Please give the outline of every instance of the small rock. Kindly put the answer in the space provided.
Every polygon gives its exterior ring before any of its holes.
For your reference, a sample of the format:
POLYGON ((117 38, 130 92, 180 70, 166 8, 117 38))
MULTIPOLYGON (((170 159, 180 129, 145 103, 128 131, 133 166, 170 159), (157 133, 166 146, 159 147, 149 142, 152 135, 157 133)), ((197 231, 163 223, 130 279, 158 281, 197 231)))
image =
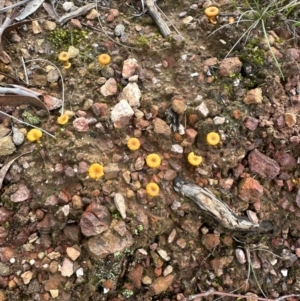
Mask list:
POLYGON ((143 267, 141 264, 137 264, 127 275, 128 279, 131 280, 132 283, 134 287, 138 288, 142 287, 141 286, 142 281, 141 280, 144 268, 143 267))
POLYGON ((215 258, 214 259, 210 261, 210 263, 213 269, 216 276, 221 276, 223 273, 223 268, 227 266, 232 262, 234 257, 232 256, 225 256, 221 257, 215 258))
POLYGON ((129 59, 125 60, 123 64, 122 75, 123 78, 127 79, 133 75, 134 75, 135 72, 138 66, 137 60, 134 58, 127 58, 129 59))
POLYGON ((285 122, 288 127, 292 127, 296 124, 297 118, 295 114, 291 113, 285 113, 284 118, 285 116, 285 122))
POLYGON ((100 14, 99 13, 96 9, 91 9, 91 10, 86 16, 87 19, 89 20, 93 20, 99 17, 100 14))
POLYGON ((88 240, 84 245, 87 250, 91 256, 95 259, 99 259, 104 258, 108 255, 113 253, 118 252, 130 247, 134 242, 132 235, 126 230, 126 235, 122 236, 122 237, 117 234, 109 229, 102 234, 93 237, 88 240))
POLYGON ((248 91, 245 98, 244 99, 244 103, 247 104, 258 104, 262 103, 263 98, 262 93, 262 89, 260 88, 256 88, 248 91))
POLYGON ((111 119, 113 123, 115 128, 124 128, 130 123, 131 119, 131 118, 134 114, 134 112, 133 110, 127 101, 128 100, 123 99, 121 100, 120 100, 118 104, 115 105, 111 112, 111 119))
POLYGON ((46 20, 43 24, 44 28, 49 31, 53 31, 56 27, 56 23, 51 21, 46 20))
POLYGON ((137 84, 138 83, 132 82, 133 83, 128 83, 126 87, 125 86, 119 98, 126 99, 131 107, 138 108, 140 105, 141 92, 137 84))
POLYGON ((11 274, 11 270, 9 266, 10 265, 8 265, 4 263, 0 262, 0 276, 9 276, 11 274))
POLYGON ((54 69, 55 70, 50 70, 47 74, 47 81, 51 83, 57 82, 59 78, 59 75, 58 70, 54 69))
POLYGON ((18 189, 17 191, 10 196, 10 200, 13 202, 22 202, 30 198, 30 192, 26 185, 22 184, 19 184, 18 189))
POLYGON ((78 19, 71 19, 69 23, 71 28, 72 28, 80 30, 82 29, 82 25, 78 19))
POLYGON ((120 193, 116 193, 114 198, 114 202, 116 207, 120 214, 123 219, 127 218, 126 217, 126 205, 124 197, 120 193))
POLYGON ((181 154, 183 153, 183 148, 182 146, 178 144, 175 144, 171 146, 171 152, 181 154))
POLYGON ((277 153, 276 155, 275 153, 275 158, 274 158, 279 165, 280 165, 282 170, 293 170, 291 169, 295 168, 296 164, 297 163, 295 158, 289 153, 277 153))
MULTIPOLYGON (((1 206, 0 209, 0 223, 1 225, 7 221, 9 221, 13 214, 13 212, 6 209, 5 207, 1 206)), ((0 252, 0 258, 2 261, 1 257, 1 253, 2 254, 4 253, 0 252)))
POLYGON ((74 47, 75 46, 69 46, 68 51, 68 55, 69 53, 70 58, 74 58, 78 56, 79 54, 79 49, 74 47))
POLYGON ((59 295, 59 290, 57 289, 53 289, 49 291, 51 295, 52 298, 54 299, 58 297, 59 295))
POLYGON ((76 118, 73 122, 73 126, 76 131, 81 132, 87 132, 89 129, 88 120, 84 117, 78 117, 80 118, 76 118))
POLYGON ((81 218, 80 223, 81 232, 87 237, 96 235, 100 234, 109 228, 108 226, 110 221, 110 215, 107 208, 103 206, 100 207, 103 208, 103 212, 101 213, 101 217, 100 215, 96 216, 94 213, 90 212, 84 212, 84 213, 81 218))
POLYGON ((186 104, 184 99, 183 98, 179 98, 175 97, 172 101, 171 108, 172 106, 172 110, 176 112, 177 114, 182 115, 186 110, 186 104))
POLYGON ((105 97, 115 95, 117 92, 117 84, 115 79, 113 78, 109 78, 100 89, 101 94, 105 97))
POLYGON ((106 20, 108 21, 106 22, 112 22, 118 15, 119 17, 119 11, 116 9, 110 9, 109 11, 109 15, 108 15, 106 20))
POLYGON ((209 111, 205 103, 206 102, 202 102, 197 108, 196 106, 196 110, 197 110, 204 116, 202 117, 207 117, 207 116, 209 113, 209 111))
POLYGON ((74 272, 74 264, 70 259, 66 258, 64 258, 63 263, 61 269, 61 275, 65 277, 70 277, 74 272))
POLYGON ((245 124, 246 128, 247 128, 252 131, 256 130, 257 127, 259 123, 259 120, 253 117, 248 117, 245 122, 245 124))
POLYGON ((108 114, 108 107, 106 103, 94 103, 92 106, 92 110, 94 114, 98 117, 107 116, 108 114))
POLYGON ((115 36, 119 36, 118 37, 123 35, 125 31, 125 28, 123 24, 118 24, 115 28, 114 32, 115 36))
POLYGON ((64 11, 68 12, 69 11, 75 6, 73 2, 66 1, 68 2, 64 2, 62 5, 62 6, 64 10, 64 11))
POLYGON ((151 285, 151 289, 153 290, 155 295, 158 295, 165 291, 170 287, 173 282, 174 278, 174 275, 170 274, 170 275, 163 277, 159 277, 155 279, 151 285))
POLYGON ((42 30, 38 22, 39 21, 34 20, 33 22, 32 20, 32 30, 34 34, 38 34, 42 32, 42 30))
POLYGON ((106 80, 106 79, 113 78, 114 76, 114 69, 109 66, 104 67, 106 68, 101 69, 101 74, 104 79, 105 77, 105 82, 106 80))
POLYGON ((240 181, 238 185, 239 196, 242 200, 251 202, 255 202, 261 199, 261 198, 263 194, 263 188, 258 181, 252 178, 245 178, 240 181))
MULTIPOLYGON (((62 105, 62 100, 52 96, 48 95, 44 95, 44 102, 48 109, 49 110, 54 110, 60 108, 62 105)), ((46 79, 47 81, 47 78, 46 79)))
POLYGON ((237 259, 240 264, 245 264, 246 262, 246 258, 245 253, 242 249, 238 248, 235 250, 235 254, 237 259))
POLYGON ((157 135, 158 134, 165 136, 170 137, 171 133, 171 130, 168 124, 163 120, 159 118, 157 118, 153 121, 154 127, 154 131, 157 135))
POLYGON ((24 141, 25 137, 24 133, 21 132, 18 128, 12 127, 13 132, 13 136, 12 138, 15 145, 17 146, 21 145, 24 141))
POLYGON ((186 25, 190 23, 191 23, 194 18, 192 16, 188 16, 184 18, 181 22, 186 25))
POLYGON ((257 150, 255 149, 250 153, 248 158, 250 166, 251 171, 257 173, 262 176, 267 178, 272 179, 276 177, 280 171, 280 167, 276 161, 268 157, 257 150))
POLYGON ((213 121, 215 125, 221 125, 225 123, 226 119, 225 117, 223 117, 217 116, 213 118, 213 121))
POLYGON ((72 247, 67 247, 66 252, 69 257, 74 261, 76 261, 76 259, 80 256, 80 252, 76 249, 72 247))
POLYGON ((20 275, 23 280, 24 284, 27 284, 31 281, 33 274, 31 271, 28 271, 24 272, 24 273, 20 275))
POLYGON ((226 190, 230 190, 233 184, 234 180, 232 178, 228 178, 224 179, 225 178, 219 180, 219 184, 222 188, 226 190))
MULTIPOLYGON (((152 284, 152 279, 148 276, 147 275, 142 278, 142 282, 144 285, 148 285, 152 284)), ((300 250, 299 248, 299 252, 300 254, 300 250)), ((299 258, 300 256, 300 255, 298 256, 299 258)))
POLYGON ((193 144, 195 140, 198 133, 197 131, 191 128, 187 128, 189 129, 186 129, 186 138, 187 142, 191 143, 192 144, 193 144))
POLYGON ((13 154, 16 150, 15 144, 14 144, 11 136, 7 136, 5 137, 0 139, 0 157, 3 156, 5 156, 13 154))
POLYGON ((238 57, 230 57, 232 58, 227 58, 222 60, 220 64, 219 69, 218 71, 220 76, 229 76, 233 74, 238 73, 241 71, 242 64, 238 57))
POLYGON ((220 243, 220 237, 214 234, 206 234, 202 236, 202 242, 205 247, 209 250, 211 250, 218 246, 220 243))
POLYGON ((120 169, 118 163, 110 163, 104 167, 104 176, 106 180, 113 179, 115 179, 119 177, 119 175, 120 169))

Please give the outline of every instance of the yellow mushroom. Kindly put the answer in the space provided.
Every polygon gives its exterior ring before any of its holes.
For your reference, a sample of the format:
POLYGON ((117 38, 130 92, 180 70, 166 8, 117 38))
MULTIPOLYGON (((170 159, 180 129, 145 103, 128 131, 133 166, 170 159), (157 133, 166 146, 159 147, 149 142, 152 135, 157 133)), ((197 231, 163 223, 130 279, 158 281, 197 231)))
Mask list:
POLYGON ((62 115, 57 118, 57 123, 61 125, 63 125, 67 123, 69 119, 69 116, 65 114, 62 115))
POLYGON ((32 142, 39 142, 39 141, 42 136, 42 131, 38 129, 31 129, 27 134, 27 139, 32 142))
POLYGON ((161 162, 161 158, 157 154, 153 153, 154 154, 149 154, 146 158, 146 164, 151 168, 156 168, 160 166, 161 162))
POLYGON ((213 146, 217 145, 220 141, 220 135, 218 133, 214 132, 211 132, 207 134, 206 139, 206 140, 208 144, 213 146))
POLYGON ((111 57, 107 54, 102 54, 98 56, 98 61, 102 67, 104 67, 110 63, 111 59, 111 57))
POLYGON ((140 142, 138 138, 130 138, 127 143, 128 148, 133 151, 138 150, 140 147, 140 142))
POLYGON ((201 164, 202 162, 202 156, 198 156, 193 153, 195 152, 190 152, 187 158, 189 163, 194 166, 197 166, 201 164))
POLYGON ((207 17, 210 23, 215 24, 218 22, 216 21, 215 18, 219 13, 219 9, 218 8, 214 6, 211 6, 207 8, 204 11, 204 13, 207 17))
POLYGON ((149 196, 154 197, 158 195, 160 190, 158 185, 156 183, 152 182, 151 182, 147 184, 146 187, 146 191, 149 196))
POLYGON ((89 177, 93 179, 97 179, 96 180, 101 178, 104 174, 104 169, 102 165, 97 163, 93 163, 89 168, 88 171, 89 177))

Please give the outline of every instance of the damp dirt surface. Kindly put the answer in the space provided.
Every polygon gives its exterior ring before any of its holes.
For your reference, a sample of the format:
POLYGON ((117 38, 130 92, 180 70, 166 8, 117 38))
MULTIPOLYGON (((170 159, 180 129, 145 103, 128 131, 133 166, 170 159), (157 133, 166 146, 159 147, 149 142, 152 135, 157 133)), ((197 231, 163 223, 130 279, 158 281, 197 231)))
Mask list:
MULTIPOLYGON (((0 249, 0 300, 60 301, 183 300, 189 296, 211 291, 240 294, 272 299, 298 293, 300 289, 299 259, 300 255, 300 127, 300 52, 296 43, 282 28, 272 24, 267 28, 270 46, 266 42, 260 28, 254 29, 246 42, 244 38, 232 49, 246 27, 227 24, 229 16, 236 16, 235 8, 227 1, 219 1, 220 14, 216 25, 209 23, 203 12, 209 1, 156 1, 172 34, 163 37, 150 15, 143 11, 143 2, 117 0, 98 4, 95 9, 74 17, 63 24, 49 16, 51 9, 42 5, 30 18, 36 20, 9 31, 2 39, 5 51, 10 58, 0 63, 2 85, 21 85, 35 91, 47 96, 41 97, 49 109, 49 113, 24 99, 16 106, 0 100, 1 111, 30 123, 40 121, 36 125, 51 134, 55 139, 44 132, 39 142, 30 142, 26 137, 30 127, 0 114, 0 181, 0 249), (178 176, 188 182, 207 189, 235 215, 253 223, 252 231, 237 231, 224 227, 212 216, 201 210, 194 201, 174 189, 174 181, 178 176), (94 162, 104 166, 104 176, 93 180, 90 167, 94 162), (155 169, 148 166, 146 156, 156 153, 162 160, 155 169), (57 54, 67 50, 71 55, 69 68, 65 68, 57 54), (215 146, 207 143, 207 133, 215 132, 221 140, 215 146), (193 166, 187 158, 191 152, 202 157, 201 165, 193 166), (131 137, 139 138, 141 147, 131 151, 127 144, 131 137), (107 66, 99 64, 97 57, 103 53, 110 54, 111 60, 107 66), (146 187, 151 181, 159 186, 158 196, 152 196, 146 187), (57 123, 62 108, 70 119, 64 126, 57 123), (19 145, 13 135, 16 131, 25 135, 25 141, 19 145), (276 65, 269 46, 279 62, 282 74, 276 65), (7 170, 8 162, 20 155, 7 170), (63 79, 52 64, 60 69, 63 79), (66 102, 62 106, 62 91, 66 102)), ((67 5, 82 7, 88 3, 82 1, 66 4, 55 2, 54 9, 60 17, 66 14, 67 5)), ((215 300, 218 296, 211 295, 193 300, 215 300)), ((222 300, 237 300, 231 296, 223 296, 222 300)), ((300 300, 300 297, 289 297, 289 301, 300 300)))

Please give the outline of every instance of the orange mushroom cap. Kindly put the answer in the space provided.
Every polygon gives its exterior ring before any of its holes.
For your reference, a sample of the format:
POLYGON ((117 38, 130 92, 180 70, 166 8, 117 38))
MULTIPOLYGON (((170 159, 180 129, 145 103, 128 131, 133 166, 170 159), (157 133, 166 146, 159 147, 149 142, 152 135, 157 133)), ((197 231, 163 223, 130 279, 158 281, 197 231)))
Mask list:
POLYGON ((63 52, 59 53, 58 58, 59 61, 63 62, 67 62, 70 58, 70 56, 68 52, 62 51, 63 52))
POLYGON ((219 10, 218 8, 214 6, 211 6, 207 8, 204 11, 204 13, 207 17, 210 23, 214 24, 218 23, 215 21, 215 17, 219 14, 219 10))
POLYGON ((98 62, 103 66, 105 66, 109 64, 111 60, 111 57, 107 54, 102 54, 98 56, 98 62))

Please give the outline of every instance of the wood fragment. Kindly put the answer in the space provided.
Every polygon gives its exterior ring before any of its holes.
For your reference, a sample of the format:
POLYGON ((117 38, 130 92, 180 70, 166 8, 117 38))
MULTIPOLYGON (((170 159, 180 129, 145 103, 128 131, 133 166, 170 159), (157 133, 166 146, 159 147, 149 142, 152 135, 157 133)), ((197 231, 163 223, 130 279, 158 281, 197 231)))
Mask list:
POLYGON ((148 11, 150 15, 158 27, 163 37, 166 37, 171 34, 171 32, 168 26, 164 20, 162 19, 161 15, 157 9, 156 5, 153 0, 145 0, 145 3, 148 9, 148 11))
POLYGON ((60 17, 58 21, 61 24, 63 24, 72 19, 85 14, 95 7, 97 5, 94 3, 90 3, 86 5, 82 7, 81 7, 76 10, 66 14, 60 17))
POLYGON ((273 230, 273 226, 271 222, 267 221, 262 221, 261 223, 257 224, 252 223, 246 216, 239 216, 235 215, 231 209, 222 201, 216 198, 216 197, 212 192, 205 188, 204 189, 197 185, 186 181, 180 177, 176 177, 173 181, 175 191, 191 199, 197 204, 199 208, 212 217, 222 226, 225 228, 236 231, 243 231, 263 233, 271 232, 273 230))

